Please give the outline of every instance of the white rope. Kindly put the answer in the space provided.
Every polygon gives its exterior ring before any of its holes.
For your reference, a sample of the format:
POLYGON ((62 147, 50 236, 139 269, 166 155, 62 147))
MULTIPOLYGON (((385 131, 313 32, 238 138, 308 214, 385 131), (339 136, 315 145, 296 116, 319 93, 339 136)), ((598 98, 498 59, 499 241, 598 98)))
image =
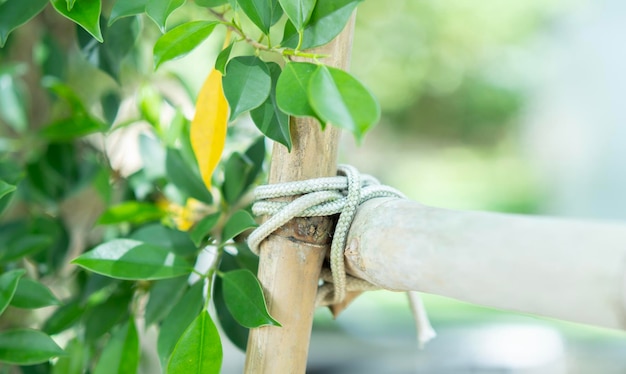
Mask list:
MULTIPOLYGON (((295 217, 327 216, 340 214, 332 239, 330 257, 330 274, 323 270, 321 278, 325 283, 318 290, 316 305, 321 306, 337 304, 343 301, 347 291, 365 291, 379 288, 364 280, 350 276, 345 273, 344 252, 349 229, 359 205, 372 198, 385 197, 406 198, 402 193, 390 187, 382 185, 374 178, 368 175, 361 175, 354 167, 347 165, 339 165, 339 176, 259 186, 254 190, 256 202, 252 206, 253 214, 270 216, 265 222, 250 234, 248 241, 250 249, 258 255, 261 242, 279 228, 295 217), (289 197, 300 196, 289 202, 274 201, 270 199, 289 197)), ((417 326, 431 326, 423 308, 413 308, 417 326)), ((420 344, 425 342, 419 333, 420 344)))

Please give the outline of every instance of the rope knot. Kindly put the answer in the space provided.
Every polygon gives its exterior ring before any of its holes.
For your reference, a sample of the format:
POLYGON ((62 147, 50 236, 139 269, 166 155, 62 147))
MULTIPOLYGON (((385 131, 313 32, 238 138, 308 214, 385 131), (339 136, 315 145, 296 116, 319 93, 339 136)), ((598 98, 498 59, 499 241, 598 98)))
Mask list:
POLYGON ((339 214, 339 218, 332 239, 330 257, 330 273, 323 270, 321 278, 324 283, 319 289, 316 304, 320 306, 337 304, 343 301, 347 291, 367 290, 377 288, 363 280, 345 274, 344 253, 348 232, 359 205, 370 199, 380 197, 395 197, 404 198, 403 194, 393 188, 382 185, 374 178, 368 175, 361 175, 354 167, 347 165, 339 165, 338 176, 260 186, 254 190, 256 202, 252 206, 253 215, 268 215, 270 217, 249 236, 248 243, 252 251, 258 255, 261 242, 280 227, 295 217, 329 216, 339 214), (296 198, 290 202, 273 201, 274 198, 296 198))

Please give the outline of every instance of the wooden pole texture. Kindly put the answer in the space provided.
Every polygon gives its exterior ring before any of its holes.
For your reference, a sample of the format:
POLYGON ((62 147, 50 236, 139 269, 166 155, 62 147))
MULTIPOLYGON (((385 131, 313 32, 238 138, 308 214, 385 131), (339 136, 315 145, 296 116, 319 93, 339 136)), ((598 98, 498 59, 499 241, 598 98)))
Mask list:
POLYGON ((390 199, 375 199, 362 204, 351 227, 346 254, 346 264, 351 274, 387 289, 421 291, 492 307, 540 315, 598 326, 621 329, 626 328, 626 225, 617 223, 603 223, 551 218, 480 212, 464 212, 428 207, 408 200, 390 199))
MULTIPOLYGON (((329 247, 334 221, 328 217, 296 218, 266 239, 260 247, 260 260, 258 277, 264 289, 270 314, 281 323, 283 327, 264 327, 251 329, 248 342, 245 372, 257 374, 292 374, 305 373, 317 289, 321 266, 329 247)), ((336 175, 339 131, 334 126, 327 126, 324 132, 317 121, 310 118, 291 119, 291 130, 293 145, 291 152, 279 144, 274 144, 268 183, 277 183, 336 175)), ((315 53, 329 55, 321 61, 326 65, 348 69, 354 24, 354 14, 342 33, 329 44, 311 51, 315 53)))

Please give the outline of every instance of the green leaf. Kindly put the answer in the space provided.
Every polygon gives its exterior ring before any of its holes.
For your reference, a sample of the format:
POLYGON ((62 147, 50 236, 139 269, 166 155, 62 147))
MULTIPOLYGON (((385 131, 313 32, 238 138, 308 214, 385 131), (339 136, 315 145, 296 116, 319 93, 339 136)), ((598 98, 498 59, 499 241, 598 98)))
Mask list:
POLYGON ((201 312, 203 305, 203 295, 204 281, 199 281, 187 290, 185 294, 170 312, 161 325, 159 336, 157 342, 157 349, 162 367, 167 367, 167 364, 177 342, 187 328, 201 312))
POLYGON ((261 286, 253 273, 246 269, 226 272, 222 274, 224 298, 227 307, 235 319, 244 327, 253 328, 267 325, 282 326, 269 315, 261 286))
POLYGON ((176 277, 190 273, 191 268, 185 260, 164 248, 130 239, 116 239, 99 245, 92 250, 81 255, 71 262, 96 273, 119 279, 134 280, 150 280, 176 277))
POLYGON ((290 152, 292 146, 292 142, 291 138, 289 116, 280 109, 277 102, 276 93, 278 80, 281 74, 281 70, 279 65, 272 62, 267 63, 272 81, 272 87, 269 96, 263 104, 250 112, 251 117, 254 123, 261 132, 269 138, 286 146, 290 152))
POLYGON ((148 0, 117 0, 114 5, 111 11, 109 20, 108 25, 111 25, 118 20, 122 18, 139 14, 143 13, 145 11, 148 0))
POLYGON ((58 97, 64 100, 69 106, 72 113, 80 113, 84 114, 88 113, 83 104, 80 98, 73 90, 73 89, 57 77, 47 76, 41 79, 42 86, 47 89, 53 93, 58 97))
POLYGON ((11 196, 16 189, 16 186, 8 183, 3 180, 0 179, 0 214, 1 214, 8 204, 8 200, 12 197, 11 196))
POLYGON ((222 213, 218 212, 213 214, 208 215, 203 218, 197 223, 195 225, 191 231, 190 230, 189 236, 196 246, 200 246, 200 245, 205 238, 210 235, 211 230, 212 230, 218 221, 222 213))
POLYGON ((48 0, 13 0, 0 3, 0 48, 4 46, 10 33, 18 27, 26 23, 44 9, 48 2, 48 0))
POLYGON ((282 10, 277 0, 238 0, 237 3, 243 11, 258 28, 265 34, 269 34, 270 27, 279 20, 282 15, 282 10))
POLYGON ((26 271, 22 269, 16 269, 0 275, 0 316, 8 306, 13 298, 19 283, 20 278, 24 275, 26 271))
POLYGON ((263 164, 266 158, 265 139, 264 137, 260 136, 251 144, 245 152, 244 155, 247 159, 251 161, 253 165, 252 169, 248 173, 246 183, 246 189, 250 187, 256 180, 257 177, 263 168, 263 164))
POLYGON ((301 117, 306 116, 313 117, 319 120, 318 116, 309 103, 309 85, 312 77, 318 66, 310 63, 288 62, 285 66, 276 84, 276 104, 281 110, 290 115, 301 117))
POLYGON ((105 131, 108 127, 106 124, 84 113, 78 113, 71 117, 59 120, 50 124, 42 129, 39 133, 42 137, 50 141, 64 141, 71 140, 94 133, 105 131))
POLYGON ((102 107, 103 114, 106 121, 109 126, 113 125, 116 118, 121 105, 122 99, 119 93, 115 91, 110 91, 100 96, 100 103, 102 107))
POLYGON ((52 244, 52 240, 48 235, 32 234, 24 232, 25 235, 17 235, 8 242, 0 253, 0 263, 12 261, 19 259, 26 256, 34 254, 47 248, 52 244))
POLYGON ((163 62, 180 58, 186 55, 190 52, 206 39, 211 34, 218 22, 210 21, 193 21, 184 23, 174 28, 163 35, 159 38, 154 46, 153 52, 154 56, 154 65, 156 70, 163 62))
POLYGON ((232 215, 228 220, 224 226, 221 239, 223 244, 224 243, 238 235, 248 229, 253 228, 258 226, 253 217, 247 211, 243 210, 239 210, 232 215))
MULTIPOLYGON (((218 276, 214 280, 212 295, 212 299, 219 322, 220 326, 231 342, 237 346, 242 352, 246 351, 249 329, 242 326, 236 321, 226 306, 223 294, 223 282, 222 278, 218 276)), ((241 269, 236 257, 225 251, 219 266, 219 271, 224 272, 241 269)), ((237 258, 240 254, 238 249, 237 258)), ((253 256, 258 258, 256 255, 252 254, 253 256)))
POLYGON ((103 39, 100 27, 101 0, 78 1, 70 11, 65 0, 49 0, 58 13, 78 24, 93 36, 98 42, 103 42, 103 39))
POLYGON ((212 195, 207 189, 199 175, 199 174, 186 163, 178 151, 171 148, 167 150, 166 159, 166 166, 167 174, 171 182, 184 193, 196 199, 209 204, 212 203, 212 195))
POLYGON ((76 299, 60 307, 46 320, 42 328, 45 333, 53 335, 57 334, 67 329, 75 324, 83 316, 84 308, 76 299))
POLYGON ((121 69, 121 65, 124 58, 131 52, 137 41, 141 30, 141 25, 138 17, 128 17, 107 28, 105 32, 105 38, 104 43, 100 46, 101 50, 98 67, 119 82, 119 77, 121 69))
POLYGON ((44 285, 30 278, 21 278, 12 300, 11 301, 10 305, 20 308, 34 309, 54 305, 59 305, 60 303, 54 294, 44 285))
POLYGON ((46 236, 50 238, 51 244, 43 251, 38 252, 31 258, 39 264, 39 270, 42 276, 50 275, 54 273, 59 269, 66 264, 66 255, 70 246, 70 241, 69 234, 61 217, 46 216, 33 217, 29 219, 29 231, 33 234, 46 236))
POLYGON ((240 242, 233 245, 236 247, 237 253, 234 258, 239 268, 248 269, 254 274, 258 274, 259 257, 251 251, 246 242, 240 242))
POLYGON ((147 14, 156 24, 160 29, 163 34, 166 30, 166 23, 167 19, 172 12, 183 5, 185 2, 185 0, 148 0, 147 4, 145 9, 147 14))
POLYGON ((229 2, 227 1, 229 0, 196 0, 195 3, 200 6, 207 7, 215 7, 223 5, 229 2))
POLYGON ((177 343, 172 354, 168 364, 167 371, 170 374, 205 373, 209 374, 214 373, 219 374, 223 357, 222 346, 218 330, 208 314, 205 310, 193 321, 185 331, 177 343))
POLYGON ((139 340, 136 327, 133 318, 130 318, 129 321, 114 331, 110 339, 105 346, 94 370, 94 374, 125 373, 136 373, 138 368, 140 351, 139 346, 139 340))
POLYGON ((316 3, 316 0, 279 0, 281 6, 284 11, 297 30, 302 30, 309 20, 310 18, 316 3))
POLYGON ((163 104, 163 98, 159 92, 152 86, 144 85, 139 92, 139 106, 140 112, 144 120, 145 120, 156 129, 160 129, 161 127, 160 119, 161 111, 160 110, 163 104))
POLYGON ((151 221, 159 220, 165 216, 166 212, 152 203, 133 201, 127 201, 111 207, 102 214, 98 220, 98 224, 115 224, 124 222, 128 222, 134 224, 138 224, 151 221))
POLYGON ((90 63, 106 73, 119 82, 122 60, 127 56, 134 46, 140 30, 140 24, 137 17, 127 17, 111 26, 103 28, 104 39, 104 43, 97 43, 91 35, 82 29, 77 29, 77 37, 79 45, 83 54, 90 63))
POLYGON ((69 140, 92 133, 106 130, 108 126, 104 123, 90 116, 77 94, 67 85, 57 78, 51 77, 45 77, 41 80, 43 86, 65 101, 69 105, 71 112, 71 116, 54 122, 41 130, 40 135, 49 140, 58 141, 64 141, 69 140))
POLYGON ((47 335, 39 331, 28 329, 18 329, 8 331, 0 332, 0 362, 19 365, 31 365, 48 361, 51 358, 66 354, 63 350, 47 335))
POLYGON ((153 223, 142 227, 133 232, 129 238, 164 248, 166 248, 171 251, 180 256, 187 256, 195 254, 197 252, 197 248, 187 233, 171 228, 162 225, 158 223, 153 223))
POLYGON ((214 66, 215 69, 219 71, 224 75, 225 73, 225 67, 227 63, 229 60, 230 54, 235 43, 231 43, 219 53, 216 59, 214 66))
POLYGON ((0 180, 0 199, 6 196, 16 190, 16 186, 9 184, 2 180, 0 180))
POLYGON ((68 65, 67 61, 69 57, 66 53, 66 51, 54 37, 49 33, 44 35, 43 34, 41 47, 45 52, 41 58, 39 64, 41 67, 41 75, 55 77, 59 79, 66 79, 66 73, 68 65))
POLYGON ((10 74, 0 74, 0 101, 3 105, 0 105, 0 118, 15 131, 18 133, 22 133, 27 130, 28 124, 28 118, 27 97, 22 86, 18 80, 17 77, 10 74))
POLYGON ((237 152, 233 152, 225 163, 224 176, 224 181, 222 186, 223 196, 226 202, 231 205, 237 202, 240 196, 242 195, 246 188, 247 175, 253 169, 253 163, 244 156, 237 152))
MULTIPOLYGON (((303 41, 300 49, 309 49, 326 44, 332 40, 342 31, 357 5, 363 0, 318 0, 307 25, 304 29, 303 41)), ((299 37, 297 29, 292 22, 286 22, 283 40, 281 44, 284 47, 295 48, 298 44, 299 37)))
POLYGON ((240 56, 234 58, 229 61, 226 67, 226 74, 223 78, 223 86, 224 94, 228 102, 231 109, 230 120, 232 120, 242 113, 260 106, 267 98, 271 89, 271 79, 269 70, 266 64, 262 60, 257 57, 251 56, 240 56))
POLYGON ((67 8, 68 11, 71 11, 76 1, 77 0, 66 0, 67 8))
POLYGON ((133 295, 129 287, 125 290, 115 290, 118 292, 110 295, 108 299, 102 303, 88 309, 83 318, 85 330, 84 337, 87 342, 94 342, 106 333, 111 331, 112 328, 122 320, 128 318, 129 312, 129 308, 133 295))
POLYGON ((368 90, 355 78, 343 70, 320 65, 312 77, 309 87, 309 99, 312 106, 322 120, 350 131, 359 141, 365 133, 380 119, 380 108, 378 102, 368 90))
POLYGON ((58 143, 49 143, 44 153, 37 159, 27 165, 27 180, 29 190, 42 196, 48 200, 57 201, 62 199, 84 187, 92 183, 94 177, 101 168, 97 163, 94 153, 83 149, 79 151, 79 144, 72 142, 60 142, 58 143))
POLYGON ((59 358, 56 363, 52 368, 52 374, 81 374, 85 373, 87 365, 89 364, 90 355, 90 348, 78 339, 74 338, 68 342, 65 348, 66 355, 59 358))
POLYGON ((144 318, 146 326, 154 323, 158 323, 165 318, 179 301, 187 287, 188 277, 180 277, 176 278, 155 281, 150 290, 150 295, 146 306, 144 318))

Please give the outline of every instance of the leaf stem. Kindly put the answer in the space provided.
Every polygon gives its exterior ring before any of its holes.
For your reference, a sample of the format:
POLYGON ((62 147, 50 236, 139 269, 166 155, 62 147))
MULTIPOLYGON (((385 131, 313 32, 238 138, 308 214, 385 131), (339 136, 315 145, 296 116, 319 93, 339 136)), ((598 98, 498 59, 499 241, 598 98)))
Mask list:
POLYGON ((302 45, 303 41, 303 37, 304 33, 303 30, 298 30, 298 43, 295 49, 295 51, 300 51, 300 49, 302 45))
MULTIPOLYGON (((318 59, 328 57, 326 54, 306 53, 298 50, 299 46, 295 49, 288 48, 272 47, 268 35, 268 45, 263 44, 253 39, 246 35, 242 28, 238 26, 235 22, 228 21, 224 16, 224 14, 218 12, 213 9, 208 9, 208 11, 230 30, 240 36, 240 37, 254 48, 258 50, 268 51, 278 53, 284 56, 293 56, 314 59, 318 59)), ((299 40, 299 44, 301 44, 301 40, 299 40)))

